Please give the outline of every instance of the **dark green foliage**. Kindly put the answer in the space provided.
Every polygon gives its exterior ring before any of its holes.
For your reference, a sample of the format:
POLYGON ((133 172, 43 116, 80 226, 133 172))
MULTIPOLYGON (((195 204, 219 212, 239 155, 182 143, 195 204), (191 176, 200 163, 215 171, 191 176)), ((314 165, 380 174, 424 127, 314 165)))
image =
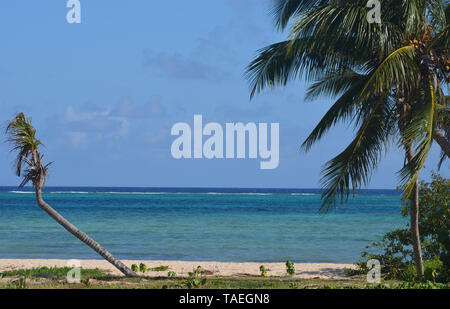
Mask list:
POLYGON ((267 275, 267 271, 264 265, 262 265, 260 266, 261 276, 266 277, 267 275))
POLYGON ((197 268, 192 271, 194 272, 190 272, 188 273, 190 277, 196 277, 200 276, 203 270, 201 266, 198 266, 197 268))
POLYGON ((286 265, 286 271, 290 276, 291 274, 291 276, 295 274, 295 270, 294 263, 289 260, 288 260, 285 265, 286 265))
POLYGON ((131 270, 134 272, 138 272, 138 268, 137 264, 132 264, 131 266, 131 270))
POLYGON ((20 278, 10 281, 9 280, 10 288, 19 289, 26 289, 27 287, 26 277, 20 277, 20 278))
POLYGON ((84 278, 80 280, 81 283, 86 286, 90 286, 90 278, 84 278))
POLYGON ((169 266, 162 266, 164 265, 156 267, 150 269, 150 271, 157 271, 157 272, 161 271, 165 271, 169 269, 169 266))
MULTIPOLYGON (((442 261, 443 265, 447 271, 450 270, 450 238, 449 231, 444 229, 442 229, 439 233, 438 238, 438 242, 441 244, 442 248, 440 255, 440 260, 442 261)), ((447 272, 447 276, 450 275, 447 272)))
MULTIPOLYGON (((450 253, 450 179, 446 179, 436 174, 432 174, 432 183, 420 182, 419 207, 420 211, 419 222, 419 229, 421 234, 422 250, 425 261, 424 265, 425 271, 425 280, 444 282, 448 282, 450 265, 449 257, 450 253)), ((388 278, 396 278, 406 280, 414 280, 416 275, 414 267, 412 267, 413 259, 413 253, 411 247, 411 240, 409 226, 404 229, 399 229, 386 233, 380 242, 375 242, 366 248, 376 252, 363 251, 362 257, 366 259, 378 259, 382 266, 382 272, 386 274, 388 278)), ((358 262, 359 272, 363 273, 367 272, 364 262, 358 262)), ((402 209, 403 216, 407 216, 409 212, 409 206, 407 203, 402 209)))
POLYGON ((139 268, 140 272, 145 273, 147 269, 147 267, 144 263, 140 263, 139 268))
MULTIPOLYGON (((0 277, 6 277, 19 276, 27 278, 39 278, 58 279, 62 279, 66 278, 67 274, 73 268, 67 267, 61 267, 63 268, 55 267, 38 267, 40 268, 25 269, 17 270, 5 271, 0 274, 0 277)), ((81 277, 103 277, 108 276, 108 273, 102 270, 98 269, 85 269, 81 268, 81 277)))
POLYGON ((206 284, 207 280, 206 278, 202 277, 202 274, 203 270, 201 266, 198 266, 197 268, 192 271, 194 272, 189 272, 189 279, 184 281, 185 286, 190 289, 193 288, 197 288, 202 286, 206 284))
POLYGON ((449 289, 450 287, 448 285, 427 281, 423 283, 419 282, 407 282, 399 284, 380 284, 376 285, 356 286, 344 286, 346 287, 338 286, 331 286, 325 285, 320 288, 323 289, 449 289))
POLYGON ((83 270, 83 278, 79 284, 68 284, 66 280, 62 280, 66 270, 59 268, 43 268, 36 273, 41 276, 27 278, 17 274, 24 274, 27 270, 16 270, 8 276, 4 276, 2 281, 0 281, 0 289, 17 289, 21 288, 32 289, 36 288, 57 289, 71 288, 82 289, 121 289, 125 288, 130 289, 136 288, 159 289, 184 289, 189 288, 216 289, 312 289, 322 288, 343 289, 407 289, 411 288, 418 289, 448 289, 450 285, 439 284, 431 282, 411 283, 405 283, 394 280, 384 280, 382 285, 368 284, 365 278, 337 279, 322 279, 318 278, 304 279, 297 279, 290 277, 272 277, 250 276, 226 277, 208 277, 208 279, 202 276, 203 270, 198 268, 194 270, 189 278, 161 278, 141 277, 133 278, 108 274, 99 275, 99 269, 87 269, 83 270), (55 273, 59 273, 60 278, 54 277, 55 273))
POLYGON ((350 1, 346 0, 325 1, 275 0, 272 11, 276 26, 281 29, 291 28, 287 39, 260 49, 257 55, 247 67, 246 76, 251 88, 251 97, 265 89, 285 85, 292 80, 303 79, 314 82, 307 91, 307 99, 316 99, 324 96, 333 98, 335 102, 301 146, 307 151, 340 121, 354 123, 356 136, 344 150, 327 163, 322 170, 323 210, 327 210, 336 205, 337 200, 344 201, 356 190, 367 185, 381 158, 396 140, 399 147, 411 146, 413 153, 408 163, 399 171, 403 193, 403 200, 407 201, 425 164, 435 133, 439 131, 448 138, 450 134, 450 123, 447 116, 450 110, 448 96, 444 93, 450 81, 450 66, 448 17, 450 9, 449 1, 441 0, 426 1, 418 0, 399 1, 385 0, 381 6, 382 23, 367 23, 367 0, 350 1))

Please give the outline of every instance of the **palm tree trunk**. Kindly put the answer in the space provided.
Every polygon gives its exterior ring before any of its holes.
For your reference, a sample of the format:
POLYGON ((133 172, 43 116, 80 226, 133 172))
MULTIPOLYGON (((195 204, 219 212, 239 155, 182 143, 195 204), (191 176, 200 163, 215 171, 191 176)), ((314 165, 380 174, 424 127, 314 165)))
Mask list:
POLYGON ((434 131, 434 137, 433 135, 434 140, 438 143, 443 152, 447 155, 448 158, 450 158, 450 142, 445 136, 439 128, 435 128, 434 131))
POLYGON ((420 276, 424 276, 424 270, 422 253, 419 229, 419 220, 418 222, 419 214, 419 203, 418 184, 417 180, 413 188, 412 195, 410 201, 411 201, 410 208, 410 223, 412 242, 415 262, 417 274, 420 276))
POLYGON ((43 210, 68 231, 95 251, 101 256, 113 265, 124 274, 127 276, 133 277, 137 275, 136 274, 98 243, 86 234, 70 223, 55 210, 43 200, 42 195, 41 189, 38 187, 36 187, 36 195, 37 203, 42 210, 43 210))
MULTIPOLYGON (((419 228, 419 198, 418 181, 416 181, 413 188, 410 199, 410 223, 411 235, 413 250, 414 257, 416 269, 418 276, 424 276, 424 270, 422 254, 420 237, 419 228)), ((405 146, 406 154, 408 161, 412 161, 413 155, 411 146, 410 144, 405 146)))

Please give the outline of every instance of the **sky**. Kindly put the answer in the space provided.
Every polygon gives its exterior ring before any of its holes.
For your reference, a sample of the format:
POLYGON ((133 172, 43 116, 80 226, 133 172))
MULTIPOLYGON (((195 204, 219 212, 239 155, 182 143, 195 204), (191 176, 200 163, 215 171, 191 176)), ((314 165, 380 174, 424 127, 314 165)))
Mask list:
MULTIPOLYGON (((355 128, 350 124, 339 124, 307 153, 300 149, 301 144, 332 103, 331 97, 305 102, 304 97, 308 84, 302 80, 293 81, 287 87, 266 91, 251 100, 249 86, 244 77, 245 69, 261 47, 283 40, 287 34, 276 31, 270 11, 270 0, 123 1, 109 0, 81 0, 81 24, 68 24, 66 1, 36 1, 13 0, 0 2, 0 125, 3 133, 7 122, 21 111, 32 118, 39 138, 44 144, 45 161, 53 161, 48 186, 197 187, 319 188, 321 167, 345 148, 354 136, 355 128), (201 114, 204 122, 217 122, 225 126, 226 122, 280 123, 279 165, 276 169, 260 170, 260 159, 173 159, 170 146, 176 137, 170 134, 172 126, 179 121, 193 125, 194 114, 201 114)), ((397 172, 404 165, 403 152, 393 143, 374 172, 368 189, 395 189, 399 180, 397 172)), ((0 135, 0 186, 16 186, 20 181, 13 173, 14 154, 10 152, 5 136, 0 135)), ((428 180, 439 159, 439 147, 434 144, 421 178, 428 180)), ((449 162, 441 167, 441 174, 449 178, 449 162)))

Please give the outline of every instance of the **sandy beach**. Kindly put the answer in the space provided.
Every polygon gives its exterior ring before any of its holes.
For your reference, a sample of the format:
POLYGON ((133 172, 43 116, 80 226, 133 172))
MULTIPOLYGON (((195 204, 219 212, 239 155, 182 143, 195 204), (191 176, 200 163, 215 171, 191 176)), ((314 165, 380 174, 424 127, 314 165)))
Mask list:
MULTIPOLYGON (((261 275, 259 268, 263 264, 268 271, 268 276, 286 276, 286 267, 284 263, 261 263, 247 262, 243 263, 233 262, 217 262, 203 261, 199 262, 193 261, 170 261, 122 260, 128 266, 135 264, 145 263, 148 269, 160 266, 169 266, 169 271, 177 272, 177 276, 188 276, 188 273, 198 266, 201 266, 206 276, 238 276, 261 275)), ((351 264, 313 263, 295 263, 295 278, 321 278, 328 279, 344 277, 344 268, 354 268, 355 266, 351 264)), ((28 269, 46 266, 49 267, 64 267, 68 265, 68 260, 56 259, 0 259, 0 272, 17 269, 28 269)), ((110 271, 113 274, 122 275, 115 267, 105 260, 80 260, 81 268, 97 268, 110 271)), ((145 274, 148 276, 167 276, 167 271, 150 271, 145 274)))

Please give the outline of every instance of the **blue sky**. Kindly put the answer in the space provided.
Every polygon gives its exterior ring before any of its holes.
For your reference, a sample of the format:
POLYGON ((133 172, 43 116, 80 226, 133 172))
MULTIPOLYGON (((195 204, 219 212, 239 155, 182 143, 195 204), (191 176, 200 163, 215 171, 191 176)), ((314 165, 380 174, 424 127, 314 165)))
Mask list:
MULTIPOLYGON (((0 122, 2 126, 18 112, 22 111, 32 117, 40 138, 44 144, 45 160, 54 161, 48 185, 59 186, 141 186, 274 187, 315 188, 319 186, 320 171, 323 164, 344 149, 354 135, 354 128, 345 124, 338 126, 307 154, 299 150, 299 146, 330 105, 332 100, 325 98, 310 103, 303 100, 307 84, 301 81, 292 82, 288 87, 266 92, 250 101, 248 84, 243 77, 244 69, 259 48, 283 39, 286 34, 276 32, 269 14, 270 0, 122 1, 82 0, 82 24, 67 24, 66 19, 66 1, 30 1, 16 0, 0 2, 0 122), (175 138, 169 134, 172 124, 182 121, 193 124, 193 114, 202 114, 205 122, 280 122, 280 164, 276 170, 259 170, 259 160, 251 159, 229 160, 177 160, 172 158, 169 147, 175 138)), ((403 164, 403 154, 393 145, 374 174, 369 188, 395 188, 398 181, 397 172, 403 164)), ((0 185, 16 185, 20 181, 13 174, 14 155, 8 152, 8 145, 2 142, 0 146, 0 185)), ((423 176, 426 180, 437 165, 440 150, 434 145, 423 176)), ((440 172, 449 178, 447 162, 440 172)))

